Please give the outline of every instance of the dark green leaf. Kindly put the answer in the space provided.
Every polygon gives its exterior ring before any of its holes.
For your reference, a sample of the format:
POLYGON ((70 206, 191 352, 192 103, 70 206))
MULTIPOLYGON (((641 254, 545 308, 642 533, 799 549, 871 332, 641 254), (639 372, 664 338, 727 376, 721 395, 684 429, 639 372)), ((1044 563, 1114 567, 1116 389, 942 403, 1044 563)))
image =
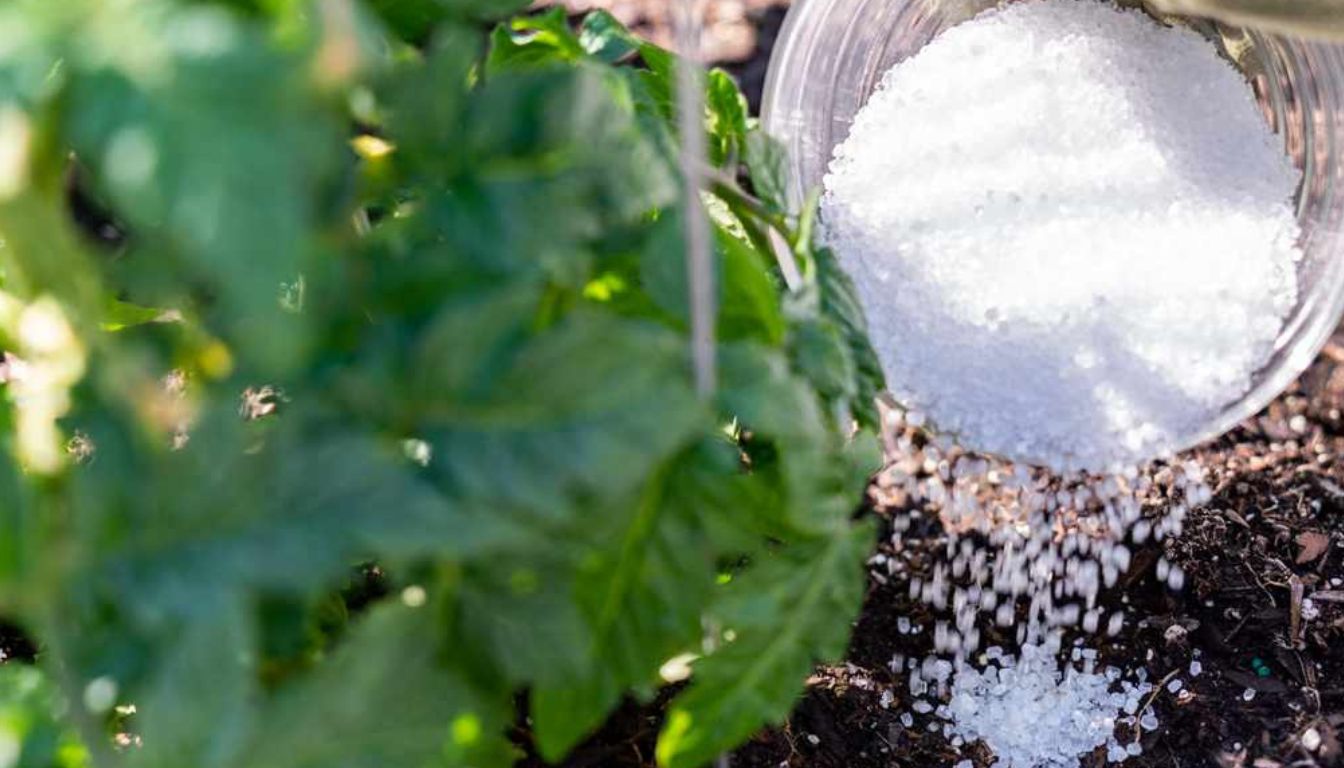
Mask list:
MULTIPOLYGON (((715 273, 718 313, 717 331, 720 338, 731 340, 754 338, 773 344, 783 339, 784 323, 779 296, 779 290, 761 254, 730 234, 721 226, 714 226, 715 273)), ((689 290, 681 216, 668 214, 658 222, 659 233, 651 239, 641 261, 641 277, 644 288, 660 308, 676 319, 681 327, 689 327, 689 290)))
POLYGON ((747 135, 745 143, 744 160, 749 171, 753 187, 757 197, 774 211, 784 212, 789 210, 789 197, 787 171, 787 151, 779 141, 758 128, 750 131, 747 135))
MULTIPOLYGON (((297 278, 308 243, 308 231, 320 221, 314 195, 344 149, 331 117, 320 110, 310 85, 284 54, 270 49, 257 29, 214 7, 175 8, 149 1, 93 27, 107 46, 73 51, 68 65, 83 75, 72 82, 63 128, 115 209, 136 230, 137 253, 126 265, 142 291, 162 292, 171 276, 186 284, 206 280, 222 301, 217 317, 239 350, 271 370, 292 368, 302 347, 301 327, 287 318, 279 303, 280 284, 297 278), (202 31, 191 45, 171 31, 190 27, 202 31), (145 60, 172 71, 172 76, 145 71, 145 60)), ((177 304, 182 298, 158 295, 177 304)))
POLYGON ((589 54, 607 63, 619 63, 638 52, 642 42, 606 10, 597 10, 588 14, 584 19, 579 32, 580 43, 589 54))
POLYGON ((749 108, 746 99, 731 76, 725 70, 715 68, 709 71, 706 82, 706 107, 708 115, 708 125, 711 138, 712 160, 717 165, 721 165, 733 157, 741 158, 747 138, 749 108))
POLYGON ((490 73, 513 68, 571 62, 586 56, 588 51, 570 27, 564 8, 557 7, 543 13, 514 19, 498 26, 492 35, 490 52, 487 61, 487 68, 490 73))
POLYGON ((87 768, 90 764, 88 752, 73 732, 61 723, 70 706, 37 667, 12 662, 0 666, 0 722, 6 730, 8 765, 14 768, 87 768))
POLYGON ((702 446, 681 455, 662 468, 631 506, 609 520, 592 521, 577 546, 588 552, 581 557, 575 589, 591 637, 584 676, 535 687, 532 701, 539 745, 548 759, 557 760, 603 720, 624 690, 653 683, 657 668, 673 656, 695 647, 700 634, 700 612, 714 581, 715 553, 705 538, 702 520, 728 508, 747 515, 748 509, 719 505, 741 471, 735 463, 724 468, 713 451, 702 446))
POLYGON ((508 752, 502 738, 508 711, 505 697, 485 698, 471 688, 461 675, 445 665, 436 650, 433 612, 427 608, 414 609, 396 605, 380 607, 364 618, 333 656, 323 661, 309 676, 284 688, 268 706, 239 768, 361 768, 377 766, 465 766, 505 764, 508 752))
POLYGON ((811 382, 823 396, 832 401, 843 401, 845 408, 849 406, 857 394, 855 381, 856 371, 849 346, 841 328, 835 323, 823 318, 794 323, 791 328, 790 350, 794 364, 803 376, 811 382))
MULTIPOLYGON (((174 531, 147 530, 127 543, 127 557, 109 561, 98 581, 120 587, 146 616, 159 616, 166 610, 179 615, 194 615, 205 609, 200 595, 223 589, 260 589, 299 592, 328 585, 358 559, 375 554, 393 560, 432 556, 459 557, 497 547, 518 534, 505 520, 456 505, 413 474, 413 466, 365 437, 336 433, 279 440, 262 454, 239 459, 222 474, 166 475, 160 482, 161 504, 181 504, 194 497, 200 513, 199 521, 174 531)), ((187 465, 169 465, 165 470, 191 470, 187 465)))
POLYGON ((439 5, 445 8, 454 15, 481 21, 492 21, 523 10, 530 4, 531 0, 435 0, 439 5))
POLYGON ((580 499, 625 499, 663 461, 698 431, 703 414, 691 390, 685 346, 678 337, 652 326, 617 322, 595 315, 579 315, 520 350, 508 370, 497 377, 488 393, 469 401, 449 399, 424 404, 426 436, 434 447, 432 469, 450 494, 467 502, 556 511, 580 499))
MULTIPOLYGON (((7 441, 0 440, 0 503, 0 605, 12 604, 19 596, 14 590, 22 584, 33 565, 32 559, 44 550, 38 536, 38 519, 31 495, 17 462, 8 449, 7 441)), ((7 419, 0 418, 0 426, 8 427, 7 419)), ((4 360, 0 355, 0 366, 4 360)))
POLYGON ((468 98, 468 80, 476 60, 484 49, 479 35, 457 25, 446 25, 437 32, 422 62, 403 64, 404 71, 388 88, 388 132, 397 145, 396 158, 404 157, 409 166, 433 172, 446 165, 455 171, 453 161, 458 155, 464 130, 464 114, 468 98))
POLYGON ((873 430, 880 429, 875 400, 886 387, 884 373, 869 340, 867 322, 852 281, 840 266, 833 253, 827 249, 819 249, 813 254, 820 297, 821 311, 838 325, 848 345, 855 368, 856 397, 850 405, 861 425, 873 430))
POLYGON ((698 768, 768 724, 779 722, 787 715, 803 688, 803 681, 817 661, 837 659, 845 650, 853 617, 863 596, 864 574, 862 564, 872 543, 872 530, 861 525, 821 542, 796 544, 796 549, 756 563, 729 585, 710 612, 724 631, 723 645, 694 665, 691 688, 673 700, 656 750, 659 763, 670 768, 698 768))
POLYGON ((251 622, 238 599, 218 593, 200 595, 193 616, 184 626, 174 628, 172 645, 165 646, 162 665, 149 690, 137 699, 145 745, 131 754, 131 764, 137 768, 163 768, 186 765, 215 768, 233 765, 239 754, 247 731, 253 726, 255 714, 250 705, 256 689, 248 662, 253 639, 251 622))

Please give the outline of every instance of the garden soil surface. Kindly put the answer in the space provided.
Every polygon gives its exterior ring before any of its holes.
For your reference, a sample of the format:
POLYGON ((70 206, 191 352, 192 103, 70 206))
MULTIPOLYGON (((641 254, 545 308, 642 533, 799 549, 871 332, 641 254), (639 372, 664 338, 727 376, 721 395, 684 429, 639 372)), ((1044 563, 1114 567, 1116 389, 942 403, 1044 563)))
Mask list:
MULTIPOLYGON (((1148 704, 1160 719, 1159 729, 1140 736, 1145 754, 1125 764, 1137 768, 1255 768, 1344 766, 1344 335, 1342 331, 1307 373, 1267 409, 1226 436, 1189 454, 1206 468, 1216 495, 1208 505, 1191 511, 1179 539, 1137 547, 1130 573, 1104 600, 1130 617, 1121 635, 1088 643, 1100 651, 1102 663, 1134 670, 1143 666, 1153 681, 1180 678, 1185 686, 1176 694, 1161 686, 1148 704), (1163 550, 1188 573, 1185 590, 1171 593, 1154 574, 1163 550), (1197 678, 1187 674, 1196 657, 1204 670, 1197 678)), ((867 596, 844 661, 816 669, 787 724, 764 731, 722 762, 737 768, 937 768, 970 759, 976 768, 992 765, 994 757, 980 745, 953 750, 943 736, 899 722, 911 703, 905 677, 888 668, 894 655, 921 658, 933 652, 929 609, 908 596, 908 578, 929 574, 947 543, 937 517, 904 502, 877 476, 864 511, 882 523, 877 553, 904 564, 894 577, 877 556, 870 565, 867 596), (899 552, 891 544, 892 520, 911 518, 899 552), (923 630, 903 635, 897 627, 902 616, 923 630)), ((669 691, 647 706, 629 703, 563 764, 569 768, 654 766, 653 747, 669 691)), ((724 63, 739 79, 757 106, 768 56, 783 15, 782 3, 771 0, 729 0, 755 29, 749 56, 724 63)), ((575 0, 612 7, 653 25, 644 0, 575 0)), ((514 739, 530 752, 525 713, 514 739)), ((1086 768, 1105 765, 1101 750, 1079 761, 1086 768)), ((518 765, 532 768, 544 764, 531 754, 518 765)), ((1011 641, 989 635, 986 645, 1011 641)))

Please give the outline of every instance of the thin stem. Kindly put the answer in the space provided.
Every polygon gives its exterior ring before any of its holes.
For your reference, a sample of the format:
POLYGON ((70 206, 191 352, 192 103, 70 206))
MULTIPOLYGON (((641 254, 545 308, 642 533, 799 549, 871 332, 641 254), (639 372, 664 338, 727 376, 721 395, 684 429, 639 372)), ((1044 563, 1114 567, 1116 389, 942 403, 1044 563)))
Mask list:
POLYGON ((685 184, 685 229, 687 248, 687 267, 691 316, 691 349, 697 390, 703 398, 711 396, 716 387, 714 326, 717 313, 708 217, 700 201, 700 192, 704 186, 703 159, 706 155, 706 143, 703 125, 703 79, 699 61, 701 49, 701 31, 695 0, 682 0, 675 7, 675 28, 680 56, 677 87, 681 141, 681 169, 685 184))
POLYGON ((740 207, 747 210, 755 217, 763 221, 789 239, 791 246, 793 236, 787 220, 783 215, 771 210, 761 201, 740 188, 735 182, 716 172, 710 171, 704 174, 710 179, 712 192, 735 207, 740 207))
POLYGON ((777 261, 781 274, 789 290, 794 291, 801 289, 803 281, 795 256, 795 251, 806 244, 795 238, 786 217, 770 209, 762 202, 742 189, 733 181, 711 170, 706 174, 711 180, 711 191, 726 202, 737 213, 755 247, 764 252, 772 253, 777 261), (765 223, 774 235, 763 236, 751 218, 765 223), (750 216, 742 216, 739 211, 746 211, 750 216))

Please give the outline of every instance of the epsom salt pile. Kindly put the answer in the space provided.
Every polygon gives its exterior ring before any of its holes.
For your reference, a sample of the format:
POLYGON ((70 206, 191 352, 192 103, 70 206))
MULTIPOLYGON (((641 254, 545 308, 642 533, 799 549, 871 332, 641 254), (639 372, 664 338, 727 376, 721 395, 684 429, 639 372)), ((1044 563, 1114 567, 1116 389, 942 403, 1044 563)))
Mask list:
MULTIPOLYGON (((902 581, 933 618, 930 627, 905 622, 898 632, 929 635, 932 654, 925 658, 893 658, 892 671, 904 671, 909 710, 901 715, 906 725, 945 734, 954 750, 980 741, 996 755, 1000 768, 1073 768, 1079 756, 1098 750, 1112 763, 1142 754, 1141 736, 1159 727, 1156 714, 1142 705, 1154 691, 1143 669, 1130 673, 1101 661, 1089 641, 1115 640, 1128 623, 1123 596, 1106 593, 1124 577, 1137 551, 1162 548, 1180 534, 1187 510, 1212 498, 1203 469, 1196 463, 1155 463, 1111 475, 1053 472, 967 452, 946 436, 931 436, 892 412, 891 464, 879 479, 884 505, 896 509, 889 555, 881 558, 880 582, 902 581), (915 559, 932 550, 940 555, 932 561, 915 559)), ((1158 554, 1153 573, 1170 589, 1183 588, 1182 570, 1158 554)))
POLYGON ((1105 470, 1166 454, 1200 432, 1220 409, 1247 393, 1296 300, 1297 235, 1292 200, 1300 178, 1269 129, 1246 82, 1202 36, 1091 0, 1032 0, 989 12, 945 32, 890 72, 857 116, 826 177, 823 210, 826 237, 856 282, 893 394, 917 416, 975 449, 1059 468, 1105 470))
POLYGON ((891 659, 907 690, 891 702, 908 728, 945 735, 953 750, 984 743, 1003 768, 1071 767, 1093 752, 1116 764, 1142 753, 1144 736, 1160 727, 1153 701, 1168 693, 1143 671, 1108 665, 1095 648, 1114 649, 1130 619, 1117 588, 1139 552, 1150 554, 1151 574, 1173 591, 1184 587, 1185 574, 1160 554, 1181 532, 1185 512, 1212 499, 1203 468, 1172 454, 1249 390, 1296 300, 1297 231, 1292 200, 1300 178, 1266 125, 1246 81, 1201 36, 1093 0, 1029 0, 989 12, 952 28, 888 73, 831 162, 822 204, 825 235, 856 282, 891 389, 903 408, 889 413, 889 467, 881 480, 896 509, 890 556, 882 556, 880 579, 904 583, 931 619, 898 629, 929 635, 931 656, 891 659), (927 561, 931 534, 940 557, 927 561))

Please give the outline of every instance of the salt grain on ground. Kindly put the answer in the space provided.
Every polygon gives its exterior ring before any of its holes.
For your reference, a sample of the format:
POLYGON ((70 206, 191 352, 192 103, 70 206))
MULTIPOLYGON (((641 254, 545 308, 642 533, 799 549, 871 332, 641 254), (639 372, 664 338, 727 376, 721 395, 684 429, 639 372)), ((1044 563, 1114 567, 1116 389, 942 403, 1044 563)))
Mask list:
POLYGON ((1243 395, 1270 352, 1297 294, 1295 263, 1300 257, 1292 199, 1301 177, 1269 129, 1246 81, 1198 34, 1093 0, 1032 0, 994 10, 950 29, 889 72, 858 116, 830 166, 822 205, 826 236, 856 281, 892 391, 915 415, 978 450, 1065 468, 1107 469, 1160 455, 1205 426, 1220 409, 1243 395))

